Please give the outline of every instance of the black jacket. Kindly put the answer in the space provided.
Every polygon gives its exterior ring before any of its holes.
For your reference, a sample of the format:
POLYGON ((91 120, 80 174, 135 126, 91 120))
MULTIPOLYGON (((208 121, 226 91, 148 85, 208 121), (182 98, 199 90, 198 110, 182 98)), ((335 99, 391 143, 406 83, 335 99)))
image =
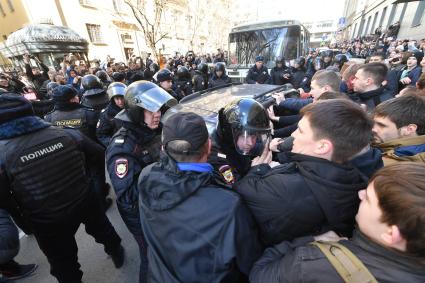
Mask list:
POLYGON ((291 82, 291 75, 292 77, 291 70, 287 67, 285 66, 281 68, 276 67, 272 68, 270 74, 271 80, 271 84, 276 85, 283 85, 291 82), (287 79, 282 76, 286 74, 289 75, 287 79))
POLYGON ((31 66, 29 64, 25 64, 25 72, 27 76, 32 82, 37 92, 40 93, 41 88, 44 82, 49 79, 48 74, 49 69, 44 63, 40 62, 41 71, 43 71, 40 74, 36 75, 33 74, 31 66))
MULTIPOLYGON (((105 172, 103 148, 75 130, 71 129, 63 130, 55 127, 34 116, 28 116, 0 124, 0 207, 9 211, 17 224, 40 223, 50 223, 58 221, 63 221, 72 216, 74 209, 88 197, 89 190, 87 174, 87 168, 91 168, 92 172, 105 172)), ((30 229, 30 227, 22 227, 24 231, 30 229)))
POLYGON ((249 69, 246 79, 246 83, 251 84, 257 84, 255 83, 264 84, 271 84, 272 82, 270 75, 269 76, 268 70, 266 66, 262 66, 262 69, 258 69, 255 64, 254 66, 249 69))
POLYGON ((355 93, 356 96, 359 97, 360 101, 358 101, 362 104, 365 104, 367 107, 367 111, 369 112, 373 112, 376 106, 380 104, 382 102, 390 99, 394 97, 391 92, 392 91, 385 90, 384 87, 380 87, 380 88, 370 91, 362 93, 355 93))
POLYGON ((236 191, 242 195, 260 227, 262 239, 266 245, 276 244, 284 240, 291 240, 297 237, 325 232, 331 230, 346 236, 351 234, 354 227, 354 217, 357 213, 359 202, 358 191, 367 187, 367 178, 355 168, 349 165, 342 165, 323 159, 299 154, 289 153, 291 162, 272 168, 264 164, 253 167, 247 175, 239 182, 235 184, 236 191))
POLYGON ((122 109, 115 104, 112 100, 109 105, 101 112, 99 120, 96 127, 96 136, 99 141, 106 147, 108 146, 111 139, 115 132, 120 128, 122 123, 119 122, 119 120, 115 120, 114 118, 122 109))
POLYGON ((206 90, 208 87, 208 82, 209 78, 208 75, 203 73, 196 69, 195 74, 192 78, 193 90, 193 92, 197 92, 199 91, 206 90))
POLYGON ((73 128, 77 129, 85 135, 97 143, 96 132, 96 126, 98 122, 98 114, 92 109, 87 108, 77 103, 64 103, 62 104, 56 104, 54 110, 46 115, 44 118, 44 120, 51 123, 55 126, 62 128, 66 127, 73 128))
MULTIPOLYGON (((270 283, 316 282, 339 283, 344 282, 335 269, 321 251, 316 246, 308 245, 309 242, 313 241, 312 237, 299 238, 292 242, 283 242, 273 247, 266 250, 261 259, 256 262, 250 274, 250 282, 255 283, 265 282, 270 283)), ((403 282, 416 283, 425 282, 425 268, 424 259, 415 258, 406 254, 385 248, 368 239, 365 235, 356 230, 352 239, 338 242, 343 245, 356 255, 376 279, 379 282, 394 283, 403 282)))
POLYGON ((224 73, 223 74, 221 77, 217 77, 215 72, 209 81, 209 87, 212 88, 224 85, 229 84, 232 82, 230 77, 228 76, 224 73))
POLYGON ((261 253, 262 249, 260 245, 254 220, 238 195, 232 191, 216 186, 212 173, 207 171, 197 171, 196 169, 180 170, 177 164, 168 155, 163 154, 160 161, 145 168, 140 175, 138 186, 140 193, 139 203, 143 230, 149 247, 148 252, 150 282, 245 282, 253 263, 261 253))
POLYGON ((118 130, 112 138, 106 150, 106 161, 108 173, 116 195, 117 206, 122 217, 129 230, 134 234, 141 234, 141 230, 138 207, 138 198, 137 179, 143 168, 159 159, 161 128, 154 130, 142 125, 133 123, 129 117, 127 111, 124 110, 116 115, 116 119, 122 123, 122 127, 118 130))

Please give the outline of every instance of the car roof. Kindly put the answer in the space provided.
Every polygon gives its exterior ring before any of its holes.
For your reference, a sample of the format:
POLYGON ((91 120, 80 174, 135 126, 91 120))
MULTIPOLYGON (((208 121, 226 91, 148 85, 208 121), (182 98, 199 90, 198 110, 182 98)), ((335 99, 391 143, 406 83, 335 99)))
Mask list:
POLYGON ((281 89, 283 86, 260 84, 237 84, 215 89, 195 93, 181 100, 180 103, 168 110, 163 118, 163 122, 170 116, 175 113, 182 112, 193 112, 203 117, 207 124, 208 130, 210 131, 212 127, 215 127, 219 110, 235 100, 239 98, 244 98, 248 97, 256 99, 275 92, 281 89))

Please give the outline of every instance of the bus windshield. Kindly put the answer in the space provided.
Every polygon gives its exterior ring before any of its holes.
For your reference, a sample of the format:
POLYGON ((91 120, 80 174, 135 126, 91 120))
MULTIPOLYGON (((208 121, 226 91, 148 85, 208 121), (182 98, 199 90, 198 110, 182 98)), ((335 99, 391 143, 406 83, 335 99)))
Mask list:
POLYGON ((297 52, 300 39, 300 26, 290 26, 288 27, 274 28, 250 31, 230 33, 229 38, 230 66, 235 67, 249 67, 255 64, 255 57, 261 54, 264 58, 266 66, 269 68, 273 67, 276 57, 281 56, 288 60, 297 58, 297 52))

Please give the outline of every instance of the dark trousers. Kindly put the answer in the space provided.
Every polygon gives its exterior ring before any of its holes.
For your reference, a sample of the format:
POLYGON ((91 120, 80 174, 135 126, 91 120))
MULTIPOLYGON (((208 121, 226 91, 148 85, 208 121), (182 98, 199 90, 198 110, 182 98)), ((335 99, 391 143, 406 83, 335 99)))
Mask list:
POLYGON ((147 245, 145 240, 140 222, 140 218, 139 209, 130 207, 117 202, 118 209, 123 220, 129 230, 135 239, 137 243, 139 248, 140 258, 139 281, 139 283, 143 283, 147 282, 148 265, 147 252, 147 245))
POLYGON ((60 282, 71 283, 80 282, 83 274, 78 263, 78 247, 75 239, 75 235, 81 223, 85 224, 85 229, 87 233, 94 237, 95 241, 104 245, 104 249, 107 254, 111 254, 119 248, 121 240, 95 197, 92 193, 83 203, 74 209, 67 218, 55 223, 33 223, 34 231, 34 235, 40 248, 46 256, 51 266, 51 274, 60 282))

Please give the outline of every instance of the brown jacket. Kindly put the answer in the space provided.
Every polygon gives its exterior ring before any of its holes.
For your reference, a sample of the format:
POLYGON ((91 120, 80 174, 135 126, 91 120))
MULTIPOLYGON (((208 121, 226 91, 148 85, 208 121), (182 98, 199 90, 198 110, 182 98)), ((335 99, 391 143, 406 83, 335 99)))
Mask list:
POLYGON ((393 140, 385 143, 378 144, 374 145, 379 148, 383 153, 382 158, 384 162, 384 166, 397 162, 404 161, 425 162, 425 134, 420 136, 412 137, 393 140))

